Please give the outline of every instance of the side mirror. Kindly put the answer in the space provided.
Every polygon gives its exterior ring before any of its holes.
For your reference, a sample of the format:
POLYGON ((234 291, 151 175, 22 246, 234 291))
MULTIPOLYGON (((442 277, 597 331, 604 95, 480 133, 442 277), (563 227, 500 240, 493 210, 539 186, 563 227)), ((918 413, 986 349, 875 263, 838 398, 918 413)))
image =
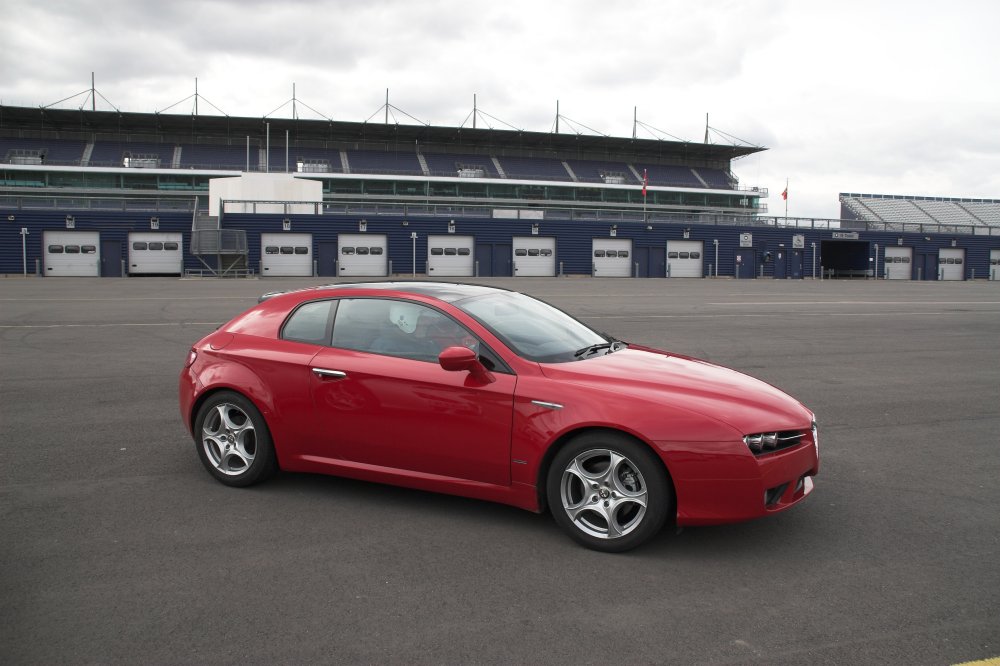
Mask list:
POLYGON ((479 362, 477 354, 469 348, 460 346, 453 346, 445 349, 441 352, 438 359, 441 367, 447 371, 467 371, 475 378, 484 383, 490 383, 494 381, 492 374, 479 362))

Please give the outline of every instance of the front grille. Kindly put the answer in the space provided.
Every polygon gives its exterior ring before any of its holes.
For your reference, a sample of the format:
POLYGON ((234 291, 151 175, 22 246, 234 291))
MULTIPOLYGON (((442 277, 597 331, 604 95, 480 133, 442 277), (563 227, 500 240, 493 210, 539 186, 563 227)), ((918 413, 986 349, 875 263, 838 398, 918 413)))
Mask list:
POLYGON ((762 455, 797 446, 808 435, 809 431, 794 430, 796 431, 782 431, 752 434, 744 437, 744 442, 754 455, 762 455))

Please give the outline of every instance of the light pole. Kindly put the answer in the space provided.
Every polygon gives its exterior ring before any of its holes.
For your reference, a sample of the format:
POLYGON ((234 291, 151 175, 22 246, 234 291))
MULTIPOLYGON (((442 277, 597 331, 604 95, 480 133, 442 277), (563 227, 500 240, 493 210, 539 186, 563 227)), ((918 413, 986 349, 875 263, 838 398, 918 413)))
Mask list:
POLYGON ((416 276, 416 246, 417 232, 411 232, 412 252, 412 277, 415 278, 416 276))
POLYGON ((22 238, 22 253, 23 275, 25 278, 27 275, 26 252, 26 238, 29 232, 27 227, 21 227, 20 234, 22 238))

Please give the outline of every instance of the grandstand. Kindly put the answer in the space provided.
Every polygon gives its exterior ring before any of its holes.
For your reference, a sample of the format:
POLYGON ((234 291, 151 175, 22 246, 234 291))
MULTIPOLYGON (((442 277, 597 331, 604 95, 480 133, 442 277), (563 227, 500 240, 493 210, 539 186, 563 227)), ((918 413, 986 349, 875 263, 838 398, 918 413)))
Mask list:
POLYGON ((168 115, 0 106, 0 274, 124 277, 134 275, 204 273, 216 275, 499 277, 586 275, 595 277, 968 280, 1000 280, 1000 201, 842 194, 843 220, 766 217, 767 188, 741 184, 732 173, 732 161, 762 151, 763 147, 513 130, 267 118, 168 115))
POLYGON ((983 227, 1000 227, 1000 200, 849 193, 840 193, 839 198, 841 205, 841 219, 873 223, 888 230, 902 230, 930 225, 946 230, 959 231, 966 233, 983 233, 983 227))

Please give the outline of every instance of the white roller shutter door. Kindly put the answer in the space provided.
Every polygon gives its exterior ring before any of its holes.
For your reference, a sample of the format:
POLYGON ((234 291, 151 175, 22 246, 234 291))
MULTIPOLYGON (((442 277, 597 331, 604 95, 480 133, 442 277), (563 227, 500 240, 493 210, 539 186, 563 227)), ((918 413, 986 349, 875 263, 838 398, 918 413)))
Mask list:
POLYGON ((437 235, 428 235, 428 252, 427 269, 429 277, 459 276, 470 277, 474 275, 473 236, 437 235))
POLYGON ((143 274, 180 275, 183 271, 183 237, 181 233, 158 232, 129 232, 128 273, 134 275, 143 274))
POLYGON ((965 250, 961 248, 941 248, 939 251, 939 275, 941 280, 948 281, 959 281, 964 280, 965 270, 964 262, 965 254, 965 250))
POLYGON ((593 276, 598 277, 632 277, 632 241, 627 239, 605 238, 594 238, 592 245, 593 276))
POLYGON ((261 264, 263 276, 312 276, 313 270, 312 234, 290 233, 261 233, 261 264))
POLYGON ((378 234, 339 234, 338 239, 339 252, 338 257, 338 275, 350 277, 357 276, 388 276, 387 236, 378 234))
POLYGON ((912 277, 912 248, 908 247, 890 246, 885 248, 884 265, 885 270, 884 272, 885 278, 891 280, 910 280, 912 277))
POLYGON ((43 236, 43 253, 44 275, 51 276, 100 277, 100 233, 87 231, 44 231, 43 236))
POLYGON ((704 262, 703 241, 681 240, 669 240, 667 244, 667 255, 668 275, 672 278, 700 278, 704 276, 703 260, 704 262))
POLYGON ((1000 281, 1000 249, 995 250, 990 250, 989 280, 1000 281))
POLYGON ((556 239, 551 237, 527 236, 529 237, 514 237, 512 241, 514 268, 514 276, 527 277, 548 277, 556 275, 556 259, 555 255, 556 239))

